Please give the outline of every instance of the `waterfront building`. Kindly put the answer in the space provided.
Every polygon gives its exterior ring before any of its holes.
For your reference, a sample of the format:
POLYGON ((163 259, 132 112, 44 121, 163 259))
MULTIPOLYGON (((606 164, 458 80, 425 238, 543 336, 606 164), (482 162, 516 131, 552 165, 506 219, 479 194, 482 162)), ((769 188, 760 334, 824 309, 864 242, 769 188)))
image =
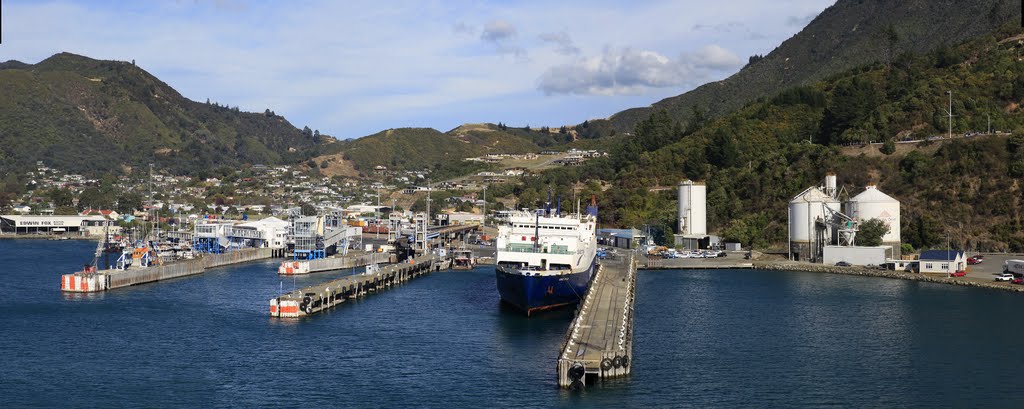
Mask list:
POLYGON ((921 253, 919 260, 920 273, 937 273, 950 274, 959 271, 965 271, 967 263, 965 253, 961 251, 951 250, 928 250, 921 253))
MULTIPOLYGON (((86 235, 98 235, 102 236, 107 220, 104 216, 97 215, 85 216, 24 215, 0 215, 0 232, 7 234, 63 234, 86 235)), ((111 225, 111 233, 116 226, 111 225)))

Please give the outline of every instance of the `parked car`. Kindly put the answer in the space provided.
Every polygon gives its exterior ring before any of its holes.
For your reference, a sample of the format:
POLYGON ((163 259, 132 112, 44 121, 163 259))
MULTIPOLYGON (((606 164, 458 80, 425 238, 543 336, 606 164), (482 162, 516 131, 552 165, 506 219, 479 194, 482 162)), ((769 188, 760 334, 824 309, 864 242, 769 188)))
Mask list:
POLYGON ((979 262, 984 260, 984 255, 980 254, 979 254, 972 256, 977 260, 979 260, 979 262))
POLYGON ((1015 277, 1011 282, 1011 283, 1016 284, 1024 284, 1024 277, 1015 277))
POLYGON ((950 274, 951 277, 961 277, 966 276, 966 271, 962 270, 958 271, 956 271, 950 274))
POLYGON ((996 275, 995 280, 996 281, 1004 281, 1009 282, 1013 280, 1014 279, 1014 275, 1009 273, 1003 273, 996 275))
POLYGON ((836 263, 835 262, 835 266, 847 267, 852 266, 852 264, 848 262, 844 261, 840 261, 836 263))
POLYGON ((971 257, 967 259, 967 263, 970 265, 982 264, 983 259, 979 259, 975 256, 976 257, 971 257))

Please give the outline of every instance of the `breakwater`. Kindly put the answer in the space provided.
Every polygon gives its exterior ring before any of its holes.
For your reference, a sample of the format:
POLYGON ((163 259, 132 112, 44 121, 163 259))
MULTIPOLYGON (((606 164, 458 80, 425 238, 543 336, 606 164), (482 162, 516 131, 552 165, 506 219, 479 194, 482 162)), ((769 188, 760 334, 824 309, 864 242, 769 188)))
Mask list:
POLYGON ((882 270, 856 266, 844 267, 805 263, 775 262, 761 262, 755 261, 753 266, 757 269, 781 271, 798 271, 848 275, 886 278, 972 287, 1015 292, 1024 292, 1024 286, 1002 283, 963 278, 934 276, 930 275, 889 270, 882 270))
POLYGON ((212 254, 189 260, 184 260, 151 267, 133 267, 125 270, 111 269, 94 272, 78 272, 61 276, 61 290, 67 292, 96 292, 199 274, 203 273, 206 269, 271 258, 275 250, 268 248, 244 249, 221 254, 212 254))

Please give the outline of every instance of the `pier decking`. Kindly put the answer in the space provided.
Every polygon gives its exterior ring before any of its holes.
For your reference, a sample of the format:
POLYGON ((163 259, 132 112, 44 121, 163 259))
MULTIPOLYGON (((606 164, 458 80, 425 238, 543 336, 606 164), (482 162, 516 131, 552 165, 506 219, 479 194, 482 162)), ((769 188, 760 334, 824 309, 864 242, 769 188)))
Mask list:
POLYGON ((450 260, 431 255, 396 264, 385 266, 374 272, 352 275, 290 292, 270 300, 270 313, 271 317, 294 318, 312 315, 338 305, 348 299, 360 297, 368 293, 392 286, 426 274, 450 267, 450 260))
POLYGON ((617 260, 611 259, 603 260, 584 299, 578 307, 576 316, 569 328, 557 363, 558 383, 562 388, 581 388, 587 385, 588 379, 617 377, 628 375, 631 367, 636 275, 635 253, 629 253, 617 260))
POLYGON ((312 260, 289 260, 283 261, 278 270, 278 274, 285 275, 299 275, 366 266, 372 264, 387 263, 390 257, 390 253, 368 253, 368 254, 344 256, 312 260))
POLYGON ((209 254, 195 259, 178 261, 151 267, 142 267, 134 266, 125 270, 114 269, 102 270, 90 273, 80 272, 62 275, 61 282, 61 290, 67 292, 98 292, 140 284, 199 274, 210 268, 271 258, 274 253, 274 249, 266 248, 259 249, 244 249, 221 254, 209 254))

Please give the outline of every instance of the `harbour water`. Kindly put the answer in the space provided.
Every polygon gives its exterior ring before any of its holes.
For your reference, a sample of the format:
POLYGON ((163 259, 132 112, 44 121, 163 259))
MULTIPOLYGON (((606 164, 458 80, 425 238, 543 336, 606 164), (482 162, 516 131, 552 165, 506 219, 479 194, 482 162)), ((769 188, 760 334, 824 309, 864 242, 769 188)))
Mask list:
POLYGON ((566 309, 529 318, 499 305, 492 267, 432 274, 304 320, 292 321, 268 318, 268 300, 281 290, 316 283, 351 271, 282 279, 276 273, 276 261, 214 269, 202 275, 90 295, 62 295, 58 275, 80 268, 94 250, 94 243, 5 240, 0 241, 0 295, 5 311, 0 316, 0 347, 5 353, 0 394, 4 407, 104 407, 127 406, 192 407, 322 406, 345 407, 712 407, 832 406, 879 407, 1021 407, 1024 401, 1016 385, 1024 359, 1014 346, 1024 335, 1016 316, 1024 307, 1024 298, 1017 294, 934 284, 860 277, 760 271, 646 271, 639 273, 633 376, 577 392, 559 390, 554 373, 556 356, 572 313, 566 309))

